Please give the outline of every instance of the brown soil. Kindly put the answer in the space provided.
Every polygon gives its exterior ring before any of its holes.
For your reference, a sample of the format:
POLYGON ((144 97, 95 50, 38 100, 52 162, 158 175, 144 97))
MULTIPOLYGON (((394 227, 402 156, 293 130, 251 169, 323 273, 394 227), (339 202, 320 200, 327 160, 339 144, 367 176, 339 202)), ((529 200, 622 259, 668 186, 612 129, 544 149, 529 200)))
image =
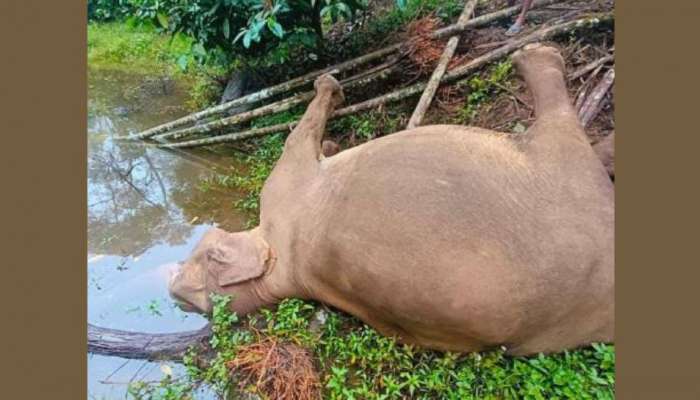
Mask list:
MULTIPOLYGON (((507 132, 527 128, 534 120, 534 110, 532 98, 524 82, 514 73, 507 83, 481 105, 477 114, 468 124, 494 130, 507 132)), ((407 59, 402 66, 403 82, 427 80, 441 55, 446 41, 429 40, 430 33, 438 28, 436 18, 429 16, 413 22, 406 30, 411 39, 407 59)), ((590 63, 614 52, 613 32, 601 30, 581 36, 559 38, 557 42, 548 43, 559 48, 566 62, 569 74, 590 63)), ((448 69, 461 65, 501 46, 510 39, 504 35, 509 21, 503 23, 468 31, 461 35, 458 49, 448 69)), ((457 123, 459 113, 465 106, 469 91, 468 85, 459 83, 447 86, 441 86, 423 124, 440 123, 457 123)), ((568 2, 553 8, 537 9, 537 15, 533 16, 527 30, 522 35, 546 25, 580 17, 591 12, 610 11, 613 3, 607 0, 589 2, 568 2)), ((610 90, 604 98, 602 110, 586 129, 592 144, 614 131, 614 95, 610 90)), ((568 83, 572 102, 581 101, 598 83, 607 69, 614 67, 614 61, 605 64, 568 83)), ((505 7, 505 1, 501 1, 478 10, 479 15, 505 7)))

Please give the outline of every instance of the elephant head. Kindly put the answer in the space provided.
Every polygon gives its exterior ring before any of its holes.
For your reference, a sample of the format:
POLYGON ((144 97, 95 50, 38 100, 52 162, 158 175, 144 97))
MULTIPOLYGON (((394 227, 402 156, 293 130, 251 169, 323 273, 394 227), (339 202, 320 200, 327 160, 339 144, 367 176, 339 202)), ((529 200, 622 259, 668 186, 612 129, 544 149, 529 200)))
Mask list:
POLYGON ((212 312, 212 303, 210 297, 212 293, 232 296, 234 300, 231 305, 232 310, 242 316, 263 306, 267 303, 261 299, 262 286, 261 281, 274 263, 274 259, 271 249, 260 235, 257 229, 242 232, 230 233, 214 227, 206 233, 186 261, 182 262, 180 269, 171 276, 169 284, 169 293, 184 311, 197 312, 208 314, 212 312))

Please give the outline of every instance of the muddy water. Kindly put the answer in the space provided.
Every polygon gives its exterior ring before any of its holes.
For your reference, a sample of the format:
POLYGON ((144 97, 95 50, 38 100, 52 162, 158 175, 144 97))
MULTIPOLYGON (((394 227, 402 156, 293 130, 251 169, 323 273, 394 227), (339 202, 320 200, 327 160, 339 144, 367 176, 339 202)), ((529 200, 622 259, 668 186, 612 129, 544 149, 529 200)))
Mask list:
MULTIPOLYGON (((89 71, 88 114, 88 321, 93 324, 110 328, 148 332, 169 332, 201 328, 207 322, 202 316, 180 312, 167 295, 167 278, 170 270, 179 261, 184 259, 205 231, 213 226, 221 226, 229 230, 243 230, 244 217, 236 213, 232 206, 240 195, 224 192, 202 192, 198 187, 202 179, 231 167, 231 158, 207 152, 172 152, 138 144, 115 141, 114 137, 138 131, 173 119, 187 113, 182 106, 186 98, 183 87, 172 81, 104 71, 89 71)), ((159 381, 163 376, 162 364, 88 354, 88 398, 125 398, 128 381, 159 381)), ((171 362, 170 367, 178 372, 179 368, 171 362)))

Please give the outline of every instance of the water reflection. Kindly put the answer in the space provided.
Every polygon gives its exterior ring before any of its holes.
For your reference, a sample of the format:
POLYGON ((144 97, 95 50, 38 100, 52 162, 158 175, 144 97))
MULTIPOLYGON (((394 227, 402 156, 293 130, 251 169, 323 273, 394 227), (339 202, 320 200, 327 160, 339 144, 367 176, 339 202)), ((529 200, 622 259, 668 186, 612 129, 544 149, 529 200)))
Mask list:
MULTIPOLYGON (((167 277, 176 262, 185 258, 206 230, 216 225, 231 230, 243 229, 244 217, 236 213, 233 204, 241 196, 227 191, 205 193, 197 188, 201 180, 224 168, 230 168, 231 158, 204 152, 181 154, 135 143, 114 140, 115 136, 136 132, 183 115, 184 92, 178 85, 168 80, 135 76, 116 72, 90 71, 88 77, 89 89, 88 98, 88 321, 104 327, 149 332, 169 332, 199 328, 207 322, 201 316, 182 313, 167 296, 167 277)), ((91 355, 88 359, 88 391, 91 398, 125 397, 127 382, 141 379, 156 380, 162 377, 158 364, 91 355)))

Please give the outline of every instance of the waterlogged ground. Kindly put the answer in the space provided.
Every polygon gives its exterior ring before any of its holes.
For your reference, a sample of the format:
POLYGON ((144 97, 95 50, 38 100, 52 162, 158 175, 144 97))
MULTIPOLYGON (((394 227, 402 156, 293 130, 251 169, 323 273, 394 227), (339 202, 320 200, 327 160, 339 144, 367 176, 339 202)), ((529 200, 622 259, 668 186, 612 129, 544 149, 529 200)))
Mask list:
MULTIPOLYGON (((170 80, 103 70, 90 70, 88 77, 88 289, 88 321, 92 324, 110 328, 148 332, 168 332, 201 328, 207 321, 201 316, 181 312, 168 297, 166 285, 170 270, 186 256, 206 230, 215 225, 231 230, 242 230, 246 219, 234 211, 233 203, 239 198, 236 193, 209 191, 205 194, 197 187, 203 178, 231 168, 231 158, 205 152, 174 152, 113 139, 118 136, 141 130, 184 115, 185 88, 170 80)), ((93 399, 125 398, 128 382, 160 380, 170 367, 176 374, 180 368, 175 364, 164 365, 88 354, 88 398, 93 399)))

